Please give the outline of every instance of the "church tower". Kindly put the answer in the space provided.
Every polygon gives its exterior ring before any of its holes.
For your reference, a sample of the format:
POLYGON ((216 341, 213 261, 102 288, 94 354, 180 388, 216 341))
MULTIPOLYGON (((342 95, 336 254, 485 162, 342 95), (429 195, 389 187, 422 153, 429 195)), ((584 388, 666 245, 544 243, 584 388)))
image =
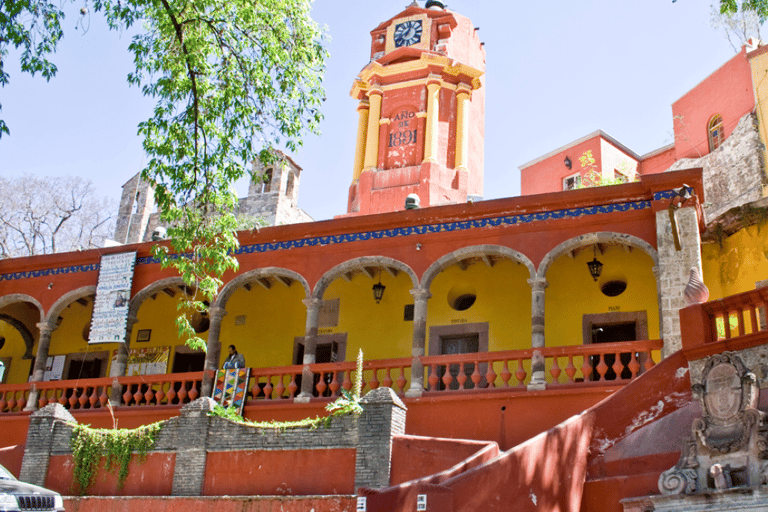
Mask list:
POLYGON ((349 191, 348 216, 403 210, 408 194, 418 194, 422 207, 465 202, 469 196, 482 196, 483 182, 484 99, 485 53, 475 28, 469 19, 446 9, 441 1, 428 0, 423 9, 414 1, 406 10, 372 30, 371 62, 363 68, 353 85, 350 95, 357 99, 359 117, 352 183, 349 191))

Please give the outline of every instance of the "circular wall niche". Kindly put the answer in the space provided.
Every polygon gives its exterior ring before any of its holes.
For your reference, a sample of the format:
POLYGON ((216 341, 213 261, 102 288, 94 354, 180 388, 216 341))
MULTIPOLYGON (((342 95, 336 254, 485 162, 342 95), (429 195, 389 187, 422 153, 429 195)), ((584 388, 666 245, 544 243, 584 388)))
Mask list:
POLYGON ((626 290, 627 286, 627 281, 624 279, 614 279, 605 282, 600 286, 601 292, 605 295, 609 297, 615 297, 622 294, 626 290))
POLYGON ((448 293, 447 298, 448 303, 451 308, 457 311, 464 311, 470 308, 476 302, 476 293, 475 288, 467 284, 458 284, 451 288, 448 293))

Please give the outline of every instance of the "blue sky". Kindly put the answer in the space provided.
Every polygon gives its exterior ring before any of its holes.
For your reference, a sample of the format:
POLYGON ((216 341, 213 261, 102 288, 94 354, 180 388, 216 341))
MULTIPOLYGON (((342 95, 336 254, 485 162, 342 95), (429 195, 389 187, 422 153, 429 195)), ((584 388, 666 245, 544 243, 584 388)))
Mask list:
MULTIPOLYGON (((710 26, 710 4, 699 0, 599 0, 532 2, 452 0, 447 7, 470 18, 479 29, 486 51, 485 199, 519 195, 520 187, 518 166, 600 128, 641 155, 672 142, 671 103, 735 54, 725 37, 710 26)), ((133 62, 127 50, 131 35, 108 31, 101 16, 92 15, 87 33, 78 26, 77 11, 84 0, 75 0, 64 23, 66 34, 54 59, 60 71, 50 82, 19 73, 17 59, 9 58, 10 85, 0 90, 1 115, 12 132, 0 140, 0 175, 11 176, 27 173, 41 176, 81 175, 94 181, 100 194, 119 198, 121 185, 141 169, 144 158, 135 126, 149 115, 154 104, 125 82, 133 62)), ((318 221, 345 213, 348 188, 351 181, 358 103, 348 96, 353 80, 369 59, 371 29, 405 9, 410 0, 376 2, 366 1, 316 0, 313 10, 315 20, 328 28, 330 58, 324 81, 327 93, 321 137, 307 136, 304 148, 292 156, 303 168, 299 205, 318 221)))

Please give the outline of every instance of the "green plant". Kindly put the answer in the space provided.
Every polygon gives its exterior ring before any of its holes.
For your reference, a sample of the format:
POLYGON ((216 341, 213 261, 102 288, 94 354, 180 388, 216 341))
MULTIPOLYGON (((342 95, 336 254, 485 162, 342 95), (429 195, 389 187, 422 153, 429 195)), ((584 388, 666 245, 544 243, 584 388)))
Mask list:
POLYGON ((332 418, 349 414, 357 415, 361 413, 363 409, 360 403, 363 381, 363 352, 359 349, 356 365, 356 370, 351 392, 341 388, 341 396, 333 402, 327 404, 325 408, 330 414, 324 417, 306 418, 302 420, 279 422, 274 421, 264 422, 253 422, 242 417, 233 406, 225 407, 217 405, 208 414, 209 416, 220 417, 238 423, 264 429, 275 429, 283 431, 289 428, 303 427, 312 429, 329 425, 332 418))
POLYGON ((73 425, 73 431, 70 440, 74 464, 73 474, 74 484, 79 488, 74 491, 85 494, 92 483, 97 466, 104 460, 105 468, 114 474, 117 470, 118 488, 122 488, 128 473, 128 466, 134 453, 138 455, 137 460, 142 463, 146 458, 147 452, 154 446, 156 437, 163 425, 159 422, 132 429, 94 429, 87 425, 73 425))

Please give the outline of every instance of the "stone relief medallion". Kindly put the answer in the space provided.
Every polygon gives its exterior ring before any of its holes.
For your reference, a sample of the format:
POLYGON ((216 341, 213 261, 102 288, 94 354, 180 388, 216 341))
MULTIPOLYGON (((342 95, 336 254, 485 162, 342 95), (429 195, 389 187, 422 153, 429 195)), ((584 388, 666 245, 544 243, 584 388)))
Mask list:
POLYGON ((740 411, 742 400, 740 378, 734 365, 722 363, 711 369, 705 380, 704 398, 706 410, 713 419, 726 423, 737 415, 740 411))
POLYGON ((662 495, 718 492, 734 487, 764 485, 768 480, 768 426, 765 414, 756 409, 759 389, 756 376, 746 368, 741 359, 734 353, 726 352, 710 357, 705 363, 700 382, 692 385, 692 391, 701 403, 702 416, 693 420, 691 427, 692 434, 682 451, 680 459, 676 466, 660 474, 658 485, 662 495))

